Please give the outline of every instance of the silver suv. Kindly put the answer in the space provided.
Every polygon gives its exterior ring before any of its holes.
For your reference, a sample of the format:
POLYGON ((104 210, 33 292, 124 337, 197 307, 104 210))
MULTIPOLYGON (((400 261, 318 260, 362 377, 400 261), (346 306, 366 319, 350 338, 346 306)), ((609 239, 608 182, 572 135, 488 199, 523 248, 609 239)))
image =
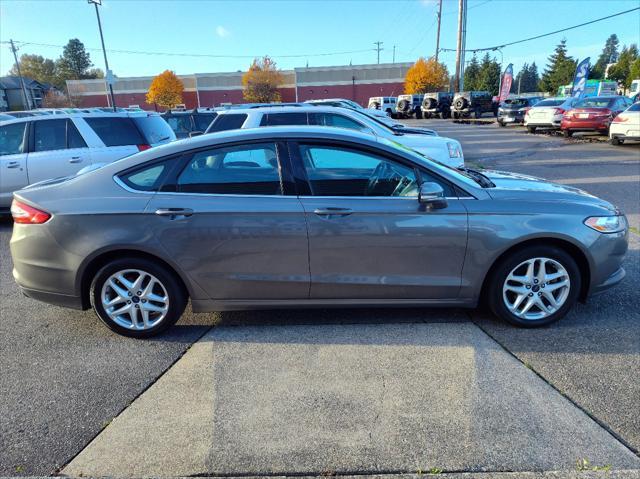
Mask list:
POLYGON ((167 123, 156 113, 108 113, 100 112, 29 116, 0 122, 0 209, 7 209, 10 205, 13 192, 30 184, 53 178, 72 175, 89 166, 109 163, 148 148, 175 140, 175 135, 167 123))

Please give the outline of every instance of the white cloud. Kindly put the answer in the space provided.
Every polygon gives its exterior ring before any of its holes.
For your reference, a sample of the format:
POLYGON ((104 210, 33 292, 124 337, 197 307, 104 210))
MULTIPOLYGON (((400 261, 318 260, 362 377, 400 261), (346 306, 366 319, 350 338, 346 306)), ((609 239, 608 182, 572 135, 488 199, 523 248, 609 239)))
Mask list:
POLYGON ((232 33, 224 27, 220 25, 216 27, 215 31, 218 37, 219 36, 220 38, 224 38, 230 35, 232 33))

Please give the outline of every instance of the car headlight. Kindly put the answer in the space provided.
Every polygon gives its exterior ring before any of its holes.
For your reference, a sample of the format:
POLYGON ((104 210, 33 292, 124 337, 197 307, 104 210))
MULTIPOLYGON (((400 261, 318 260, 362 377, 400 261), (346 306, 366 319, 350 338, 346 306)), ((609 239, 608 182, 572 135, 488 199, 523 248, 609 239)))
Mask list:
POLYGON ((447 142, 447 145, 450 159, 451 158, 462 158, 463 156, 462 151, 459 144, 452 142, 447 142))
POLYGON ((588 217, 584 221, 585 225, 601 233, 614 233, 622 231, 627 228, 626 218, 621 215, 619 216, 588 217))

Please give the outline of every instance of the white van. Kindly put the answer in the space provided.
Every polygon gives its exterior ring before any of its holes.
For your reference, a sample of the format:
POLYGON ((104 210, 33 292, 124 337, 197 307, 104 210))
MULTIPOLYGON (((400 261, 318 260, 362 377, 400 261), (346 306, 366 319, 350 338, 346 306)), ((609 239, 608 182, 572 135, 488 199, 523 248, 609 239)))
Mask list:
POLYGON ((384 111, 387 115, 391 116, 396 114, 396 109, 397 97, 369 97, 368 108, 373 109, 384 111))

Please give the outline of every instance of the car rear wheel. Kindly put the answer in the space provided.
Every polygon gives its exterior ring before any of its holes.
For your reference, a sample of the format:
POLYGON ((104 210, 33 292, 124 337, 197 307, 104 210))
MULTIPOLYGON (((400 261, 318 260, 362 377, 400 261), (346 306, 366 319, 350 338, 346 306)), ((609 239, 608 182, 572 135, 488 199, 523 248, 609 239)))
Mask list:
POLYGON ((500 127, 504 127, 506 126, 505 123, 499 120, 497 122, 500 127))
POLYGON ((509 255, 498 264, 489 280, 488 299, 489 306, 495 315, 512 324, 522 327, 535 327, 547 325, 564 317, 576 302, 581 288, 581 275, 575 260, 565 251, 555 247, 537 246, 526 248, 509 255))
POLYGON ((109 263, 99 270, 92 282, 90 290, 91 304, 99 318, 112 330, 122 335, 139 338, 144 338, 156 335, 174 324, 181 316, 185 308, 187 300, 183 287, 177 280, 174 274, 170 274, 165 268, 149 260, 141 258, 122 258, 109 263))
POLYGON ((566 129, 562 131, 564 132, 563 133, 564 137, 571 137, 573 135, 573 131, 566 129))
POLYGON ((536 130, 536 127, 534 126, 527 126, 527 129, 529 133, 534 134, 535 134, 536 130))
POLYGON ((617 146, 623 144, 624 140, 621 139, 617 137, 613 137, 611 140, 611 144, 617 146))

